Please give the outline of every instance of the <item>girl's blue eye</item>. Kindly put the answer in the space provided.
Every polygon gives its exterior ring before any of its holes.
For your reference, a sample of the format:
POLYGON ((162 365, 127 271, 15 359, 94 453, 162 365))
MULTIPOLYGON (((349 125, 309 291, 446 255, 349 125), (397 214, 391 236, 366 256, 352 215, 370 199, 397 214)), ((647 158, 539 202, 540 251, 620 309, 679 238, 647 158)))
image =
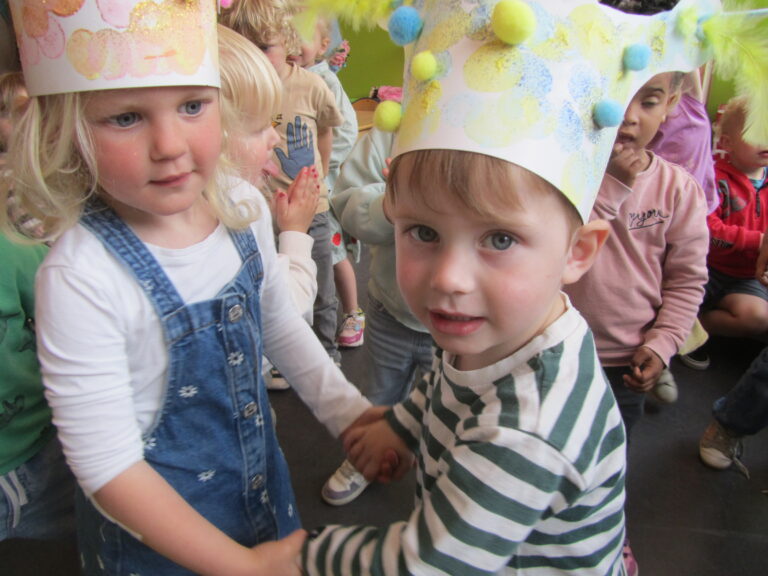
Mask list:
POLYGON ((136 123, 139 119, 139 114, 132 112, 126 112, 117 115, 112 118, 113 122, 120 127, 128 127, 136 123))
POLYGON ((184 113, 194 116, 200 114, 203 108, 203 103, 199 100, 195 100, 193 101, 189 101, 184 104, 184 113))
POLYGON ((437 241, 438 236, 436 231, 426 226, 419 225, 411 228, 411 235, 417 240, 421 242, 429 243, 437 241))
POLYGON ((515 239, 507 233, 498 232, 491 235, 488 239, 490 245, 493 249, 501 251, 509 249, 515 242, 515 239))

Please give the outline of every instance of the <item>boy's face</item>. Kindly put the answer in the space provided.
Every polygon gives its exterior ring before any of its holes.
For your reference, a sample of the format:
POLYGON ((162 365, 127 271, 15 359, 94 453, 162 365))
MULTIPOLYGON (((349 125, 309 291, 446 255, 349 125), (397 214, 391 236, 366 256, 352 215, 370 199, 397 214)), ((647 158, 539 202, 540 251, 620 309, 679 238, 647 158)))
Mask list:
POLYGON ((312 66, 317 62, 319 57, 321 58, 328 46, 330 39, 324 38, 318 25, 313 38, 309 43, 302 41, 301 46, 301 51, 299 55, 288 58, 300 66, 306 68, 312 66))
POLYGON ((270 122, 267 126, 253 126, 246 122, 241 129, 232 135, 232 159, 240 170, 242 177, 258 188, 263 185, 266 178, 277 175, 278 170, 273 161, 272 152, 276 144, 280 141, 280 137, 270 122))
POLYGON ((202 194, 216 169, 221 147, 221 129, 217 88, 182 86, 93 91, 85 106, 85 118, 92 137, 100 186, 111 199, 111 204, 121 217, 131 224, 156 223, 162 219, 183 214, 202 201, 202 194))
POLYGON ((626 111, 616 139, 616 144, 622 144, 625 149, 629 148, 638 151, 644 150, 658 132, 659 127, 666 119, 667 115, 676 102, 679 94, 671 89, 673 73, 665 73, 654 76, 635 94, 626 111))
POLYGON ((280 36, 276 38, 266 46, 260 46, 263 52, 275 69, 280 77, 282 78, 288 66, 287 59, 287 52, 285 45, 284 38, 280 36))
MULTIPOLYGON (((395 226, 397 279, 405 300, 415 315, 429 330, 438 346, 457 356, 457 368, 464 370, 480 368, 494 363, 518 350, 560 316, 565 308, 560 292, 564 273, 570 259, 572 234, 563 205, 553 192, 532 189, 520 191, 520 207, 498 206, 492 216, 480 216, 447 193, 443 194, 437 211, 420 198, 423 191, 432 197, 432 206, 437 204, 435 191, 408 190, 398 196, 396 203, 388 207, 388 215, 395 226)), ((408 176, 397 173, 397 182, 408 183, 408 176)))
POLYGON ((720 141, 720 147, 728 153, 730 163, 739 170, 752 178, 759 179, 768 165, 768 146, 755 146, 745 141, 741 133, 743 129, 743 125, 735 127, 730 133, 722 135, 720 141))

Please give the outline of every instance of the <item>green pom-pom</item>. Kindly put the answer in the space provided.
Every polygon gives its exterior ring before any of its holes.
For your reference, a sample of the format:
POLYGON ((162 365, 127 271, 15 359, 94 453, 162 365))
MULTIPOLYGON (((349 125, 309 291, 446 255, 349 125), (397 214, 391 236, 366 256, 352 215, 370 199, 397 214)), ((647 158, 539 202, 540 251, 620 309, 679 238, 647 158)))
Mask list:
POLYGON ((380 130, 387 132, 393 132, 397 130, 400 124, 402 117, 402 105, 394 101, 388 100, 380 103, 376 108, 374 114, 374 125, 380 130))
POLYGON ((536 17, 530 6, 521 0, 502 0, 495 5, 491 19, 491 25, 494 32, 499 39, 508 44, 515 45, 522 43, 534 33, 536 26, 536 17))
POLYGON ((428 81, 435 77, 437 73, 438 65, 436 58, 431 51, 425 50, 415 55, 411 62, 411 72, 414 78, 420 81, 428 81))

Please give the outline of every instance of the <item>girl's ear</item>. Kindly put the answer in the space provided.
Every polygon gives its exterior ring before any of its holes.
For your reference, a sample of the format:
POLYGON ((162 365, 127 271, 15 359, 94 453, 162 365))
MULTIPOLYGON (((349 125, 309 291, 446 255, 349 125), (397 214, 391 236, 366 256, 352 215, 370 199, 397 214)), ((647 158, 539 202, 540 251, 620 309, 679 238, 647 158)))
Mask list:
POLYGON ((607 239, 610 232, 610 224, 604 220, 594 220, 582 226, 575 232, 571 242, 570 250, 562 279, 564 285, 575 283, 590 269, 602 246, 607 239))

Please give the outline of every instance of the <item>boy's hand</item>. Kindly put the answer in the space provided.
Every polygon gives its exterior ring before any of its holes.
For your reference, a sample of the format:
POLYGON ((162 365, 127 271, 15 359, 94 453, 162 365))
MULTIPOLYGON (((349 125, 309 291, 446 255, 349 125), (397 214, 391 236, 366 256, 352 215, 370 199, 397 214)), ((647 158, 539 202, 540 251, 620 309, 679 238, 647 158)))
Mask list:
POLYGON ((320 187, 316 170, 313 166, 302 168, 297 178, 292 182, 287 191, 279 190, 274 197, 273 210, 277 226, 279 231, 294 231, 307 233, 315 214, 319 198, 320 187))
POLYGON ((252 574, 263 574, 273 576, 299 576, 304 573, 301 568, 301 550, 307 535, 306 530, 297 530, 281 540, 259 544, 249 550, 254 560, 252 574))
POLYGON ((633 187, 637 174, 643 170, 645 165, 645 156, 630 148, 626 148, 621 144, 615 144, 607 167, 606 172, 621 182, 629 188, 633 187))
POLYGON ((647 347, 641 345, 635 353, 630 363, 631 369, 631 374, 623 376, 624 382, 631 390, 640 393, 644 393, 650 391, 656 383, 664 368, 664 364, 657 354, 647 347))
POLYGON ((414 458, 412 453, 400 437, 396 434, 385 420, 381 419, 366 426, 359 426, 345 432, 344 444, 349 459, 358 471, 369 481, 377 480, 383 482, 400 479, 412 467, 414 458))
POLYGON ((768 236, 764 233, 761 237, 761 243, 756 264, 755 276, 762 284, 768 287, 768 236))

